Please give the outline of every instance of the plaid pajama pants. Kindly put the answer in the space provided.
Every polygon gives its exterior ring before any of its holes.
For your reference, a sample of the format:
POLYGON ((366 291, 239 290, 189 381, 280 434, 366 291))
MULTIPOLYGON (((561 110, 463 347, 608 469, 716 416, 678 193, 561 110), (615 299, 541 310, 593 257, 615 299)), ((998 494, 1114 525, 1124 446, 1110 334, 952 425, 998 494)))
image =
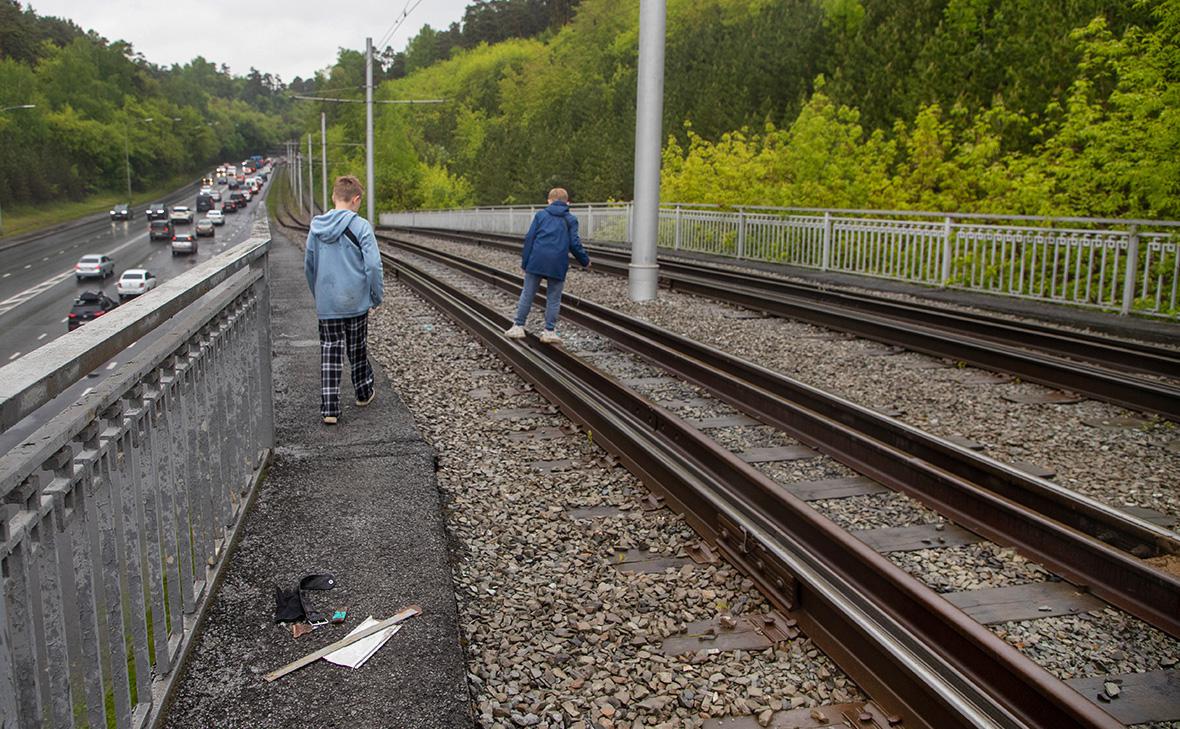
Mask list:
POLYGON ((346 351, 351 367, 351 378, 358 401, 366 400, 373 394, 374 376, 367 355, 367 313, 354 317, 319 321, 319 335, 321 347, 321 416, 340 416, 340 384, 343 368, 343 359, 346 351))

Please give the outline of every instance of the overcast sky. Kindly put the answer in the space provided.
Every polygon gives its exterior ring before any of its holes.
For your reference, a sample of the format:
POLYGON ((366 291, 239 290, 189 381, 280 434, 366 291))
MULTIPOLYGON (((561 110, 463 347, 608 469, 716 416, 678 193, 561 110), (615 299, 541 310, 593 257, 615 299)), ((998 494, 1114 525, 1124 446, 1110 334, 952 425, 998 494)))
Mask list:
POLYGON ((286 83, 297 76, 306 78, 334 62, 339 47, 363 50, 365 37, 372 37, 377 44, 407 7, 417 5, 387 44, 400 51, 425 23, 439 29, 462 19, 467 0, 323 0, 29 0, 37 14, 64 17, 111 40, 127 40, 151 62, 162 66, 187 62, 199 55, 217 64, 227 63, 234 74, 243 75, 253 66, 263 73, 277 74, 286 83))

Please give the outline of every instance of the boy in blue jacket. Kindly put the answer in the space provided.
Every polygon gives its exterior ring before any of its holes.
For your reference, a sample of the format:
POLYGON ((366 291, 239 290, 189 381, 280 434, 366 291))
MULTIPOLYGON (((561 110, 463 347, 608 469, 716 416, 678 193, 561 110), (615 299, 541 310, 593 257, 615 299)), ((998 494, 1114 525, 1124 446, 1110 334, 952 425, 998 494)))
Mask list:
POLYGON ((524 327, 533 301, 542 279, 546 280, 545 328, 539 340, 546 343, 559 343, 561 338, 555 333, 564 282, 569 265, 569 254, 573 254, 585 270, 590 268, 590 260, 580 241, 577 218, 569 211, 567 190, 555 187, 548 194, 548 206, 536 214, 524 239, 521 268, 524 272, 524 283, 513 326, 504 333, 508 338, 524 338, 524 327))
POLYGON ((316 306, 321 347, 321 416, 325 424, 335 424, 341 412, 339 392, 345 351, 351 365, 351 377, 358 407, 368 405, 375 395, 373 372, 367 356, 367 320, 369 311, 381 303, 383 296, 383 277, 382 264, 371 225, 357 213, 364 191, 358 179, 352 176, 342 176, 335 181, 332 196, 336 208, 312 219, 305 252, 305 272, 316 306))

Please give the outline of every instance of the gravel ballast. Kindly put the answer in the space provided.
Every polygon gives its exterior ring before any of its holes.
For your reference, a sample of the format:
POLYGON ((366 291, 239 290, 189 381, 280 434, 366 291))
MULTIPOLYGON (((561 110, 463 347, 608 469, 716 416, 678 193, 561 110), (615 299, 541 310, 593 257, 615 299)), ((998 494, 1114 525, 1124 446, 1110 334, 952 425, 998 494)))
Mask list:
MULTIPOLYGON (((970 380, 984 372, 915 353, 883 354, 888 349, 879 343, 850 337, 804 323, 776 318, 735 318, 749 314, 745 310, 687 294, 661 289, 658 300, 641 304, 628 300, 626 280, 621 277, 572 272, 564 291, 671 330, 866 406, 900 412, 899 419, 936 435, 963 437, 983 444, 985 454, 1005 462, 1021 461, 1054 469, 1057 483, 1117 508, 1144 507, 1180 520, 1180 426, 1092 399, 1068 405, 1014 403, 1004 398, 1049 390, 1035 383, 973 384, 970 380), (1144 419, 1143 425, 1127 428, 1102 425, 1126 418, 1144 419)), ((405 237, 519 275, 519 257, 492 249, 412 236, 405 237)))
MULTIPOLYGON (((1180 469, 1176 458, 1164 459, 1162 477, 1155 462, 1145 466, 1142 458, 1129 458, 1128 453, 1164 451, 1175 431, 1167 424, 1152 422, 1136 429, 1111 429, 1085 425, 1079 421, 1092 418, 1095 422, 1129 415, 1119 408, 1091 401, 1070 405, 1017 406, 994 392, 1043 391, 1039 386, 1017 383, 999 386, 964 385, 962 379, 978 372, 968 368, 944 367, 930 368, 931 359, 912 354, 882 355, 881 344, 839 337, 810 326, 776 319, 726 318, 735 311, 730 307, 679 294, 661 292, 661 301, 637 307, 626 300, 625 281, 611 277, 573 274, 566 290, 721 348, 870 406, 901 411, 903 420, 941 435, 958 435, 994 445, 988 452, 995 457, 1003 449, 1015 460, 1052 465, 1060 474, 1097 479, 1107 491, 1105 500, 1116 505, 1145 506, 1169 513, 1177 513, 1175 488, 1163 488, 1161 478, 1180 469), (1063 448, 1096 449, 1096 454, 1079 465, 1060 457, 1063 448), (1117 475, 1110 472, 1115 462, 1126 468, 1117 475), (985 433, 980 421, 996 429, 985 433), (839 378, 823 378, 833 372, 844 374, 839 378), (791 362, 790 369, 772 363, 791 362)), ((1151 670, 1152 665, 1165 665, 1178 651, 1176 642, 1119 612, 1108 610, 1113 619, 1091 614, 1039 620, 993 627, 995 632, 1063 678, 1115 671, 1123 664, 1092 661, 1068 649, 1043 649, 1055 645, 1103 646, 1116 639, 1125 651, 1142 657, 1131 670, 1151 670), (1019 638, 1028 632, 1037 637, 1031 642, 1019 638)), ((1008 550, 986 544, 891 554, 892 560, 941 592, 1044 581, 1045 571, 1008 550)), ((939 522, 939 517, 900 495, 888 494, 812 503, 823 513, 849 529, 939 522)), ((580 355, 593 351, 595 365, 622 378, 668 378, 665 374, 622 353, 614 352, 602 338, 569 325, 561 326, 565 348, 580 355)), ((733 414, 732 407, 707 399, 702 391, 680 382, 638 383, 635 388, 654 399, 682 401, 674 409, 684 417, 710 417, 733 414)), ((604 503, 627 506, 627 518, 593 521, 600 548, 620 533, 613 531, 630 520, 652 517, 635 511, 643 489, 623 472, 608 480, 623 485, 623 501, 607 493, 583 493, 579 507, 604 503)), ((390 314, 380 329, 392 351, 437 336, 440 329, 449 330, 450 324, 420 316, 407 323, 390 314)), ((464 379, 462 396, 491 391, 492 399, 480 399, 485 413, 497 408, 520 408, 525 394, 508 395, 504 390, 521 386, 514 377, 485 374, 464 379)), ((849 475, 846 469, 825 459, 758 465, 763 472, 784 483, 849 475)), ((795 443, 772 429, 755 426, 710 431, 710 435, 733 450, 795 443)), ((469 344, 463 347, 458 365, 452 361, 460 351, 449 345, 442 353, 427 346, 421 353, 434 352, 431 368, 463 366, 466 359, 469 373, 498 369, 487 354, 469 344)), ((432 245, 512 271, 518 258, 482 249, 434 241, 432 245)), ((443 277, 509 311, 514 298, 453 275, 443 277)), ((494 701, 478 700, 477 713, 493 722, 504 717, 504 702, 515 694, 511 690, 490 693, 494 701)), ((579 439, 573 435, 560 440, 526 444, 537 461, 572 458, 566 450, 546 450, 555 444, 579 439)), ((674 555, 694 538, 681 524, 681 541, 639 541, 646 549, 674 555)), ((521 482, 510 479, 505 486, 490 492, 512 503, 521 499, 516 490, 529 491, 521 482)), ((489 677, 476 674, 471 683, 477 695, 502 678, 500 669, 489 669, 489 677)), ((696 706, 695 720, 722 715, 712 703, 696 706)), ((576 470, 544 477, 552 488, 561 488, 576 470)), ((478 629, 470 636, 474 671, 481 665, 474 647, 482 633, 478 629)), ((731 701, 722 708, 732 714, 751 707, 731 701)), ((543 611, 550 607, 536 596, 524 605, 543 611)), ((708 614, 686 610, 683 621, 707 619, 708 614)), ((558 580, 544 586, 561 594, 570 585, 558 580)), ((403 291, 401 301, 411 302, 418 312, 424 304, 403 291)), ((743 588, 738 575, 723 576, 731 588, 743 588)), ((449 430, 449 425, 421 423, 431 439, 431 429, 449 430)), ((464 502, 471 494, 456 492, 454 506, 464 502)), ((510 687, 520 688, 518 673, 510 673, 510 687)), ((1077 489, 1097 497, 1100 489, 1090 486, 1077 489)), ((446 271, 444 267, 418 262, 438 274, 446 271)), ((465 457, 465 462, 487 462, 482 450, 476 459, 465 457)), ((603 586, 586 580, 584 587, 596 592, 603 586)), ((488 661, 503 659, 500 651, 484 655, 488 661)), ((530 521, 549 522, 542 513, 531 516, 530 521)), ((416 413, 414 396, 402 391, 416 413)), ((492 599, 504 586, 490 585, 492 599)), ((667 622, 661 626, 674 632, 680 626, 667 622)), ((559 426, 563 421, 556 417, 544 425, 559 426)), ((595 457, 592 449, 574 460, 595 457)), ((432 386, 438 381, 437 373, 426 378, 432 386)), ((466 472, 459 480, 471 482, 472 473, 466 472)), ((463 525, 483 523, 472 516, 463 525)), ((825 701, 823 694, 809 697, 811 701, 825 701)), ((492 427, 503 430, 504 422, 491 422, 492 427)), ((496 479, 494 474, 479 473, 480 477, 496 479)), ((536 329, 538 312, 534 311, 532 323, 536 329)), ((532 394, 534 408, 542 402, 532 394)), ((471 593, 483 599, 477 586, 471 593)), ((747 605, 761 604, 755 596, 747 605)), ((607 588, 602 594, 618 597, 607 588)), ((457 532, 460 544, 468 541, 457 532)), ((509 707, 507 720, 515 720, 509 707)), ((608 548, 629 546, 609 543, 608 548)), ((486 540, 490 532, 476 535, 486 540)), ((512 557, 519 567, 522 558, 512 557)), ((490 507, 495 498, 482 504, 490 507)), ((563 656, 569 651, 556 649, 563 656)))
POLYGON ((389 371, 424 435, 440 453, 439 485, 445 496, 455 555, 454 575, 469 658, 469 681, 477 718, 482 726, 603 727, 642 726, 695 727, 712 717, 738 715, 767 717, 767 711, 862 699, 858 689, 806 639, 755 652, 704 652, 678 657, 663 656, 661 640, 681 634, 689 623, 717 618, 722 612, 757 613, 768 608, 749 582, 725 564, 679 566, 654 574, 625 574, 611 565, 617 549, 643 549, 664 556, 680 556, 697 538, 680 518, 666 511, 642 512, 644 489, 626 470, 611 464, 583 432, 548 440, 514 440, 511 435, 540 427, 570 427, 562 416, 541 414, 521 420, 499 419, 503 411, 545 407, 545 402, 458 328, 391 279, 385 304, 375 313, 370 331, 370 351, 389 371), (569 508, 606 505, 622 509, 618 516, 572 520, 569 508), (531 463, 573 460, 565 470, 545 474, 531 463))

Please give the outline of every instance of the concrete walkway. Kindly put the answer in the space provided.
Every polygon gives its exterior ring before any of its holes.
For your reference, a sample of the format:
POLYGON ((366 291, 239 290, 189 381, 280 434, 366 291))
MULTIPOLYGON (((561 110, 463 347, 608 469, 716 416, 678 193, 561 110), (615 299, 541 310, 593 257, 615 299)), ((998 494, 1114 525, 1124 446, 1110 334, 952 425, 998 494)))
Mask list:
POLYGON ((346 368, 342 390, 343 411, 339 426, 325 427, 319 419, 319 350, 314 306, 302 271, 302 250, 275 230, 270 265, 277 453, 193 652, 165 723, 171 728, 364 727, 423 729, 472 726, 443 516, 435 477, 433 451, 420 437, 406 408, 379 369, 376 400, 365 409, 354 406, 346 368), (387 618, 411 603, 421 606, 423 615, 413 618, 363 666, 354 670, 320 661, 268 684, 261 675, 343 637, 366 617, 387 618), (275 584, 291 590, 302 575, 326 571, 336 575, 337 589, 311 593, 316 609, 348 609, 346 625, 325 625, 311 634, 294 640, 289 629, 273 622, 275 584))

